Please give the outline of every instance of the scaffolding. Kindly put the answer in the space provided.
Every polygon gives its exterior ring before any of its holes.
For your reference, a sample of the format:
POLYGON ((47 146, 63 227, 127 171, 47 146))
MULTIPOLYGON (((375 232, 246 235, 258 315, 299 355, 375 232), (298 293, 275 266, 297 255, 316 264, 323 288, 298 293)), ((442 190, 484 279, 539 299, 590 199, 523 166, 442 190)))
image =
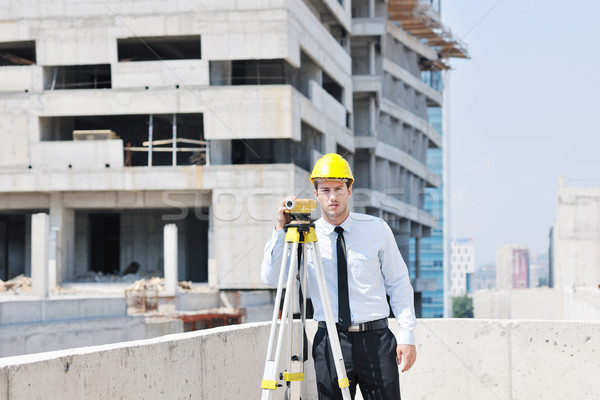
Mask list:
MULTIPOLYGON (((391 19, 399 22, 403 28, 418 38, 426 39, 429 45, 439 48, 440 57, 443 59, 454 57, 455 58, 469 58, 466 47, 458 38, 455 38, 451 31, 442 24, 440 14, 432 5, 432 0, 389 0, 388 10, 390 14, 391 19)), ((435 66, 439 69, 449 69, 447 65, 437 60, 435 66)))

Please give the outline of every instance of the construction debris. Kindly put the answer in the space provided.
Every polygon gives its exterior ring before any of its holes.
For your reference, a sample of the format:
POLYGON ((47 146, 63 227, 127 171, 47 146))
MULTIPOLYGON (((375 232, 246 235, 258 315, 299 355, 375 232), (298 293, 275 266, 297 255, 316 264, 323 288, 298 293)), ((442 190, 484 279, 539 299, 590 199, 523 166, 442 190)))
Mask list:
POLYGON ((140 280, 145 279, 151 279, 161 274, 161 271, 150 271, 143 274, 135 273, 131 273, 122 275, 104 274, 101 272, 96 272, 90 271, 75 278, 75 282, 82 283, 90 283, 94 282, 105 283, 133 283, 140 280))
POLYGON ((193 289, 191 281, 181 281, 179 282, 178 283, 179 287, 185 290, 191 290, 193 289))
MULTIPOLYGON (((165 282, 164 278, 156 277, 152 277, 148 279, 140 279, 136 281, 132 284, 125 289, 127 290, 147 290, 149 289, 161 291, 165 290, 165 282)), ((193 289, 191 281, 181 281, 177 283, 179 287, 185 290, 191 290, 193 289)))
POLYGON ((5 282, 0 280, 0 292, 2 292, 10 290, 14 292, 15 294, 19 294, 21 290, 27 291, 31 291, 31 278, 23 276, 22 274, 5 282))
MULTIPOLYGON (((158 310, 158 306, 159 302, 158 295, 159 290, 164 290, 164 278, 153 277, 149 279, 141 279, 136 281, 125 289, 125 295, 128 309, 134 309, 135 311, 144 313, 146 312, 158 310)), ((126 275, 130 277, 134 275, 126 275)))
MULTIPOLYGON (((125 295, 128 309, 130 309, 134 312, 140 312, 145 313, 151 311, 157 311, 160 301, 158 293, 165 290, 165 279, 158 277, 152 277, 148 279, 140 279, 128 286, 125 290, 125 295)), ((177 283, 179 287, 186 291, 193 291, 192 281, 182 281, 177 283)))
POLYGON ((157 277, 153 277, 149 279, 141 279, 136 281, 132 284, 125 289, 127 290, 133 291, 138 290, 164 290, 165 288, 164 282, 164 278, 157 277))

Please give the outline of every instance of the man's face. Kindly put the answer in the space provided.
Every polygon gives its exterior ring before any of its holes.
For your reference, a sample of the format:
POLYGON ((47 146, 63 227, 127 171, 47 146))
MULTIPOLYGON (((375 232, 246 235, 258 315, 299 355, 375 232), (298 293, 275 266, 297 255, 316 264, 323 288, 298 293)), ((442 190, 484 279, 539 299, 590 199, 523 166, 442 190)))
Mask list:
POLYGON ((319 203, 323 214, 323 218, 330 224, 337 225, 344 221, 348 214, 348 200, 351 196, 352 192, 352 187, 348 188, 345 181, 318 181, 318 189, 313 192, 319 203))

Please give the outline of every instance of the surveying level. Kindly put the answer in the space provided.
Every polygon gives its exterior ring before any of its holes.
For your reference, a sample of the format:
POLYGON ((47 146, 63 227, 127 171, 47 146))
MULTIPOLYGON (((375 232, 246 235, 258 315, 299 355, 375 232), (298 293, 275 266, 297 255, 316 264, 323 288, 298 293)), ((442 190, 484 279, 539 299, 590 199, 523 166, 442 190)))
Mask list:
POLYGON ((295 199, 286 201, 285 212, 290 214, 291 222, 285 226, 286 231, 285 242, 286 247, 283 254, 271 326, 263 379, 261 384, 262 400, 270 400, 275 390, 283 385, 280 381, 284 380, 286 387, 284 395, 285 400, 300 400, 300 382, 304 380, 304 330, 306 323, 306 282, 309 252, 315 269, 318 289, 323 306, 327 329, 339 383, 344 400, 350 400, 351 396, 340 344, 328 291, 314 225, 310 220, 310 212, 316 208, 316 200, 295 199), (302 299, 300 324, 296 324, 297 335, 293 335, 293 309, 299 302, 297 296, 302 289, 302 299), (278 372, 284 337, 287 331, 286 352, 287 366, 284 372, 278 372), (286 268, 289 263, 285 295, 281 312, 281 320, 277 337, 276 347, 274 350, 279 313, 284 284, 286 268), (299 351, 294 355, 294 348, 299 351))
POLYGON ((289 214, 296 219, 305 218, 306 221, 309 221, 312 210, 317 208, 317 204, 315 200, 311 199, 291 199, 286 201, 285 205, 286 209, 284 212, 289 214))

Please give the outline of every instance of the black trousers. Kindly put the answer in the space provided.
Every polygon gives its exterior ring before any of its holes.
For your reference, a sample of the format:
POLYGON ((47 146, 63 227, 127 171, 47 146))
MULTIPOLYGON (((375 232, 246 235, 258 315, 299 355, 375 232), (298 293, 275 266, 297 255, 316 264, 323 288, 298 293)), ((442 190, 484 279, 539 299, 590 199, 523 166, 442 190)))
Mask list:
MULTIPOLYGON (((347 374, 350 382, 350 390, 353 400, 356 393, 356 386, 358 383, 364 400, 400 400, 400 394, 398 366, 396 360, 396 351, 397 341, 389 328, 350 333, 342 330, 338 331, 339 338, 347 374)), ((342 396, 338 381, 334 360, 326 328, 319 328, 314 338, 312 352, 316 373, 318 396, 319 400, 341 400, 342 396)))

